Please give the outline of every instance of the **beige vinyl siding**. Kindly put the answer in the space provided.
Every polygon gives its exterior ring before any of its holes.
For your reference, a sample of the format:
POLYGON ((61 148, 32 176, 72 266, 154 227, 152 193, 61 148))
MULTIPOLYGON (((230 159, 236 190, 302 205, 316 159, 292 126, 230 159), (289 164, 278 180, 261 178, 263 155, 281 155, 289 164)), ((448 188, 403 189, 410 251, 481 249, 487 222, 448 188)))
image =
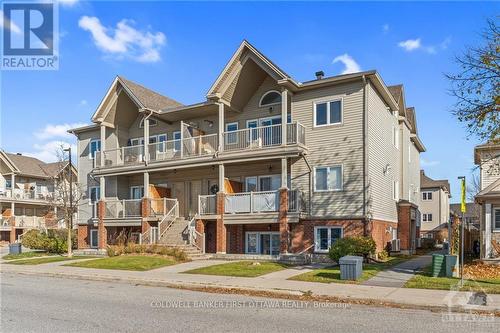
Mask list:
POLYGON ((401 171, 400 194, 400 198, 406 200, 411 201, 410 199, 411 195, 410 190, 411 184, 410 169, 410 165, 409 158, 411 145, 410 136, 410 132, 408 128, 403 121, 400 125, 400 152, 401 156, 400 165, 401 171))
POLYGON ((92 139, 100 139, 100 129, 98 128, 94 130, 83 132, 78 135, 77 149, 78 161, 78 178, 81 189, 84 193, 83 198, 78 208, 78 223, 86 223, 92 218, 92 206, 90 205, 89 188, 92 186, 97 186, 100 184, 90 176, 93 167, 94 159, 89 158, 90 152, 90 143, 92 139))
POLYGON ((412 191, 412 195, 409 201, 419 206, 420 200, 420 154, 413 142, 410 142, 411 146, 410 150, 411 154, 411 161, 409 164, 409 177, 410 187, 413 183, 412 191))
POLYGON ((423 231, 427 231, 432 230, 444 223, 447 223, 449 214, 449 199, 448 195, 444 190, 437 188, 422 188, 420 192, 432 192, 432 200, 424 200, 421 193, 419 209, 422 214, 427 214, 431 213, 433 216, 433 222, 424 222, 422 218, 421 229, 423 231))
POLYGON ((500 175, 497 175, 489 173, 488 172, 492 166, 496 161, 493 157, 498 155, 500 152, 499 150, 495 151, 481 152, 481 171, 480 175, 481 181, 481 189, 484 189, 494 182, 500 178, 500 175))
MULTIPOLYGON (((356 82, 343 84, 304 92, 292 96, 292 119, 299 122, 305 126, 306 136, 306 143, 309 149, 307 158, 312 167, 343 165, 343 191, 311 192, 311 215, 318 217, 333 217, 362 216, 363 212, 363 142, 362 133, 363 111, 363 85, 361 80, 356 82), (327 126, 314 128, 313 121, 314 102, 335 100, 340 98, 343 100, 342 110, 343 124, 327 126)), ((309 171, 305 162, 301 159, 292 164, 291 170, 293 187, 300 188, 307 195, 309 188, 309 171)))
POLYGON ((393 182, 398 180, 401 185, 400 166, 400 154, 401 144, 398 150, 394 145, 392 137, 394 127, 399 128, 398 120, 392 113, 387 110, 386 105, 371 83, 368 87, 368 171, 369 211, 373 219, 396 222, 398 220, 397 209, 397 204, 393 197, 393 182), (392 168, 384 175, 384 170, 388 164, 392 168))
POLYGON ((241 113, 229 111, 225 113, 225 123, 238 122, 239 129, 246 128, 246 121, 249 120, 272 117, 281 116, 281 104, 274 105, 272 111, 270 111, 269 106, 264 107, 260 107, 259 104, 261 98, 267 91, 274 90, 280 91, 281 89, 271 77, 267 77, 264 81, 258 88, 246 104, 241 113))

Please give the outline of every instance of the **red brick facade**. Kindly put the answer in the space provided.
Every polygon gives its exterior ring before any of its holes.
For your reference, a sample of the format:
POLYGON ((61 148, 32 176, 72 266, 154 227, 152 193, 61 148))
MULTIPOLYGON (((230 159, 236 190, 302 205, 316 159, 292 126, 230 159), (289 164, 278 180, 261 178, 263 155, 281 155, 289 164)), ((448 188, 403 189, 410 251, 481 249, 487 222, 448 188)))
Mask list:
POLYGON ((378 220, 370 220, 370 233, 372 237, 375 241, 377 246, 377 253, 384 250, 388 250, 388 246, 392 239, 392 234, 391 229, 395 229, 399 227, 397 222, 390 222, 378 220))
POLYGON ((416 206, 408 202, 400 202, 398 206, 398 237, 400 240, 400 250, 403 252, 413 253, 416 249, 417 226, 416 225, 416 206))
POLYGON ((104 225, 105 209, 105 202, 101 199, 98 203, 98 248, 101 249, 106 249, 107 245, 107 233, 106 229, 104 225))
POLYGON ((288 252, 289 234, 289 228, 287 216, 288 208, 288 190, 285 188, 281 188, 279 191, 279 210, 278 215, 280 238, 280 253, 284 254, 288 252))
POLYGON ((217 215, 220 217, 216 221, 216 230, 215 234, 216 240, 216 253, 226 253, 226 226, 224 225, 223 218, 224 212, 225 196, 223 192, 218 192, 216 200, 217 200, 217 215))
POLYGON ((91 227, 88 225, 79 225, 78 227, 77 236, 78 240, 77 238, 78 249, 86 249, 90 248, 90 231, 91 227))

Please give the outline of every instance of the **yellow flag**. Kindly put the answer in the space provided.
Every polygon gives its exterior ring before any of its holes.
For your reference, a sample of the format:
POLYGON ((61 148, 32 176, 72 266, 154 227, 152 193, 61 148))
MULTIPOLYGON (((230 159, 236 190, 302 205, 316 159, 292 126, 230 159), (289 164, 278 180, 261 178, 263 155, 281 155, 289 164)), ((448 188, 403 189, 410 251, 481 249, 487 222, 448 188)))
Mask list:
POLYGON ((462 179, 461 182, 461 212, 464 213, 466 212, 466 186, 465 179, 462 179))

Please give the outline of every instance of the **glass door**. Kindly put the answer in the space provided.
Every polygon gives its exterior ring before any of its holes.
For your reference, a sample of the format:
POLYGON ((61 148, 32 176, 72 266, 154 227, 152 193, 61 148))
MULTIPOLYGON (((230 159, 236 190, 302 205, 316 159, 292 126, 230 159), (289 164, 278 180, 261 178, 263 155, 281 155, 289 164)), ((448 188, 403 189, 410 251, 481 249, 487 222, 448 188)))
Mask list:
POLYGON ((271 253, 271 235, 269 234, 261 234, 260 237, 260 246, 261 252, 259 253, 266 255, 270 255, 271 253))
POLYGON ((91 229, 90 236, 90 247, 93 248, 98 248, 98 229, 91 229))
POLYGON ((280 250, 280 238, 279 233, 275 233, 271 235, 271 255, 278 255, 280 250))

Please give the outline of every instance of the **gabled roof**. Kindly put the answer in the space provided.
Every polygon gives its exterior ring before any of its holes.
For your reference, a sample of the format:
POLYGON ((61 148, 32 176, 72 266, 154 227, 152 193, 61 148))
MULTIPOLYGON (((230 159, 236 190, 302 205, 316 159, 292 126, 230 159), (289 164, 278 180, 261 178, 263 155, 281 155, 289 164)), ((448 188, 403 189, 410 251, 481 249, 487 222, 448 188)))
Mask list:
POLYGON ((182 104, 172 99, 125 78, 121 76, 117 76, 114 80, 91 119, 95 122, 101 122, 106 116, 107 112, 109 112, 109 108, 103 108, 106 102, 115 91, 118 95, 122 91, 121 88, 125 91, 138 108, 143 109, 147 108, 156 111, 167 108, 183 106, 182 104))
POLYGON ((403 86, 402 84, 398 84, 398 85, 389 86, 387 87, 389 91, 396 101, 399 101, 403 91, 403 86))
POLYGON ((492 153, 492 157, 488 157, 491 159, 499 157, 496 155, 500 155, 500 144, 488 142, 483 144, 477 145, 474 149, 474 161, 477 166, 485 161, 481 161, 481 157, 479 153, 481 151, 486 152, 484 151, 489 152, 488 151, 492 153))
POLYGON ((36 158, 17 154, 8 153, 2 150, 1 153, 4 157, 13 167, 13 172, 17 174, 42 178, 49 178, 57 176, 59 173, 67 167, 69 162, 62 162, 46 163, 36 158))
POLYGON ((499 178, 481 191, 476 195, 476 200, 484 198, 493 197, 495 197, 500 198, 500 178, 499 178))
POLYGON ((442 189, 450 195, 450 185, 448 180, 436 180, 429 178, 431 177, 426 176, 424 170, 420 170, 420 185, 421 189, 430 188, 440 188, 442 189))

